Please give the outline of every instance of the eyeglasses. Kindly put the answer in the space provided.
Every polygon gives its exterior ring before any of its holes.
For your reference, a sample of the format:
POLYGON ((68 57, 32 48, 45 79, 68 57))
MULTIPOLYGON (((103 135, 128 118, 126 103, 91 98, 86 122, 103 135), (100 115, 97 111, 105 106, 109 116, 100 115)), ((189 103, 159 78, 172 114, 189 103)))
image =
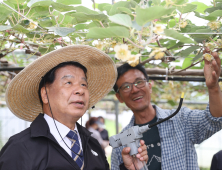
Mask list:
POLYGON ((140 88, 144 87, 147 81, 148 83, 148 80, 146 79, 138 79, 133 83, 126 83, 122 85, 118 90, 117 88, 117 93, 118 93, 120 89, 124 92, 130 92, 132 89, 134 83, 135 87, 140 88))

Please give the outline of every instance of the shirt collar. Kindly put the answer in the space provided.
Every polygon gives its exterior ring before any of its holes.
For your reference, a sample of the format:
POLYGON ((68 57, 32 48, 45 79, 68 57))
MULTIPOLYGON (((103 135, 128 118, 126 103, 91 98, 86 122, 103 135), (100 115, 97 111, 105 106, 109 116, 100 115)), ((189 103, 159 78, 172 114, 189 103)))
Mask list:
MULTIPOLYGON (((64 139, 69 132, 71 130, 68 127, 61 123, 56 120, 55 119, 55 124, 53 118, 49 116, 46 114, 44 114, 44 117, 49 126, 50 132, 55 138, 58 142, 62 141, 62 137, 64 139), (57 129, 58 128, 59 132, 58 134, 58 132, 57 129), (62 135, 60 137, 59 133, 62 135), (55 125, 56 122, 56 126, 55 125), (57 126, 57 128, 56 127, 57 126)), ((78 134, 78 131, 77 126, 75 123, 75 127, 74 130, 76 130, 78 134)))
MULTIPOLYGON (((157 119, 163 119, 169 116, 170 115, 166 114, 166 110, 164 110, 159 107, 155 105, 153 105, 153 107, 156 111, 156 115, 157 119)), ((134 126, 135 119, 134 114, 131 119, 129 124, 128 125, 126 128, 128 128, 129 125, 129 127, 134 126)), ((174 119, 174 117, 173 117, 168 120, 170 120, 174 119)))
MULTIPOLYGON (((166 118, 174 112, 170 112, 170 110, 168 110, 164 109, 164 110, 159 107, 155 105, 153 105, 153 106, 156 111, 156 115, 158 119, 162 119, 166 118)), ((168 120, 173 120, 175 116, 173 116, 173 117, 168 120)))

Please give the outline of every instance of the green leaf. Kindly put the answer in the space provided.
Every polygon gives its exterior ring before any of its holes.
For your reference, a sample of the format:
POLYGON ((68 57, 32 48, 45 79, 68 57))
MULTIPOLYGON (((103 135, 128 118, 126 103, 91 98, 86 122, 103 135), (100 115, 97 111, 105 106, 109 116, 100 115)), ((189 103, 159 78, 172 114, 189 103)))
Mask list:
POLYGON ((19 4, 19 9, 21 10, 25 10, 27 8, 27 4, 19 4))
POLYGON ((192 64, 192 58, 185 58, 182 65, 182 69, 184 69, 188 67, 192 64))
POLYGON ((118 2, 113 5, 112 6, 109 12, 110 17, 112 15, 114 15, 121 12, 121 11, 117 8, 122 7, 130 8, 130 2, 124 1, 120 1, 118 2))
POLYGON ((112 16, 109 16, 109 20, 115 23, 128 27, 132 27, 132 22, 130 16, 126 14, 116 14, 112 16))
POLYGON ((62 12, 74 10, 75 8, 73 6, 69 6, 59 3, 52 3, 52 7, 58 11, 62 12))
MULTIPOLYGON (((174 19, 174 17, 172 16, 163 16, 162 18, 161 16, 159 23, 163 24, 167 24, 168 21, 172 19, 174 19)), ((176 13, 176 11, 175 11, 170 15, 175 15, 176 13)))
POLYGON ((148 22, 154 20, 154 19, 158 19, 163 16, 166 15, 168 15, 172 13, 175 9, 176 8, 165 8, 161 6, 155 6, 153 7, 152 7, 144 9, 137 7, 136 10, 136 21, 138 24, 138 25, 142 26, 148 22))
POLYGON ((57 21, 59 23, 60 27, 72 27, 72 25, 74 25, 78 23, 78 22, 73 19, 76 19, 68 15, 68 13, 67 13, 64 15, 57 11, 55 11, 54 10, 53 15, 58 16, 57 21))
POLYGON ((87 26, 89 25, 85 24, 77 24, 74 28, 77 30, 75 31, 80 30, 87 29, 87 26))
MULTIPOLYGON (((136 20, 132 21, 132 27, 139 31, 143 30, 142 29, 142 26, 138 25, 136 21, 134 21, 136 20)), ((148 27, 151 23, 152 22, 147 22, 149 23, 146 23, 143 27, 148 27)))
POLYGON ((165 68, 169 67, 169 63, 166 63, 162 62, 161 65, 162 66, 165 68))
POLYGON ((187 0, 176 0, 175 5, 182 5, 188 2, 187 0))
POLYGON ((181 32, 187 33, 188 32, 196 32, 197 30, 206 29, 209 27, 205 26, 197 26, 193 24, 189 24, 188 22, 188 24, 185 28, 181 28, 181 32))
POLYGON ((82 37, 78 34, 74 33, 69 36, 72 41, 75 42, 76 42, 76 39, 77 37, 80 38, 82 37))
POLYGON ((168 24, 169 27, 171 28, 175 26, 177 25, 175 24, 179 22, 179 18, 174 18, 176 19, 171 19, 168 24))
POLYGON ((108 16, 109 14, 110 9, 111 11, 112 5, 106 5, 108 6, 104 6, 103 9, 107 12, 108 16))
POLYGON ((208 15, 210 16, 208 16, 200 15, 198 12, 194 11, 195 15, 196 16, 203 19, 211 21, 213 21, 217 19, 217 17, 213 16, 208 15))
POLYGON ((199 46, 192 46, 190 47, 186 48, 188 49, 183 50, 179 53, 181 57, 185 57, 190 56, 188 55, 199 48, 199 46))
POLYGON ((194 31, 191 30, 193 30, 193 26, 192 25, 187 25, 185 28, 181 28, 181 33, 194 32, 195 30, 194 28, 194 31))
POLYGON ((197 5, 192 4, 188 4, 185 6, 180 7, 180 6, 176 8, 180 11, 180 12, 184 14, 184 13, 193 12, 195 9, 196 11, 197 5))
POLYGON ((32 0, 28 2, 27 6, 31 8, 38 6, 47 6, 47 7, 51 5, 53 3, 55 3, 53 1, 49 0, 32 0))
POLYGON ((137 31, 141 31, 142 27, 143 26, 138 25, 135 20, 133 21, 132 22, 132 27, 136 29, 137 31))
POLYGON ((44 6, 37 6, 32 9, 36 12, 34 13, 36 14, 32 15, 36 17, 37 16, 48 16, 49 15, 49 11, 48 7, 44 6))
POLYGON ((175 40, 169 40, 167 44, 166 45, 167 50, 168 49, 176 45, 177 43, 177 41, 175 40))
POLYGON ((70 16, 75 17, 78 22, 84 22, 88 20, 100 21, 108 19, 106 18, 108 17, 104 14, 86 14, 82 12, 79 12, 75 13, 69 14, 70 16))
POLYGON ((156 6, 161 4, 161 0, 152 0, 153 4, 156 6))
POLYGON ((92 22, 89 24, 88 24, 87 28, 90 29, 88 28, 98 27, 102 27, 100 23, 98 21, 94 21, 92 22))
MULTIPOLYGON (((198 27, 195 28, 197 29, 193 32, 198 33, 211 33, 214 32, 210 29, 209 28, 205 29, 198 29, 198 27)), ((206 35, 202 34, 201 36, 205 36, 209 37, 211 35, 206 35)), ((194 35, 195 35, 195 34, 194 33, 194 35)))
POLYGON ((130 9, 123 7, 118 7, 118 8, 120 11, 121 12, 128 14, 130 14, 131 16, 132 12, 130 9))
POLYGON ((43 19, 39 21, 39 25, 41 25, 43 27, 50 27, 56 24, 48 17, 47 19, 43 19))
POLYGON ((57 3, 60 3, 66 5, 70 5, 81 4, 82 3, 81 0, 56 0, 57 3))
POLYGON ((100 3, 102 4, 98 4, 98 8, 100 11, 104 11, 104 7, 107 6, 113 6, 111 4, 107 3, 100 3))
POLYGON ((0 8, 0 21, 1 21, 5 20, 8 16, 8 15, 12 13, 12 11, 7 8, 6 8, 1 5, 0 8))
POLYGON ((38 38, 40 37, 40 33, 39 32, 31 31, 33 32, 26 33, 26 36, 29 38, 35 38, 33 37, 38 38))
POLYGON ((125 38, 129 37, 129 30, 127 28, 119 26, 115 26, 117 27, 100 28, 95 28, 97 27, 91 28, 90 28, 88 33, 86 37, 87 38, 91 38, 100 39, 107 38, 120 37, 125 38))
POLYGON ((216 10, 222 9, 219 7, 210 7, 212 8, 208 8, 203 12, 207 13, 211 13, 215 11, 216 10))
POLYGON ((30 31, 26 29, 22 26, 18 24, 14 26, 13 29, 23 33, 29 33, 30 31))
POLYGON ((138 3, 134 0, 130 0, 130 4, 131 8, 136 8, 137 5, 138 7, 138 3))
POLYGON ((201 2, 192 2, 191 4, 197 5, 197 7, 195 11, 203 14, 206 12, 204 12, 208 7, 208 6, 201 2))
POLYGON ((142 0, 133 0, 137 3, 138 3, 142 0))
POLYGON ((27 0, 6 0, 9 2, 15 4, 20 4, 25 2, 27 0))
POLYGON ((216 17, 214 18, 219 17, 221 17, 222 15, 222 10, 217 10, 215 11, 211 13, 209 13, 211 14, 207 16, 209 17, 216 17))
POLYGON ((63 37, 64 37, 70 33, 74 32, 75 30, 75 28, 60 27, 45 27, 51 31, 54 31, 54 33, 59 35, 63 37))
POLYGON ((177 43, 173 46, 169 48, 169 50, 177 48, 180 46, 183 46, 185 44, 181 42, 179 42, 177 43))
MULTIPOLYGON (((209 38, 211 35, 209 34, 192 34, 194 35, 190 35, 196 42, 201 43, 205 40, 209 38)), ((193 32, 198 33, 210 33, 213 31, 209 29, 197 29, 197 30, 193 32)))
POLYGON ((0 31, 4 31, 12 28, 11 26, 0 25, 0 31))
POLYGON ((182 67, 180 66, 176 66, 175 69, 182 69, 182 67))
POLYGON ((51 34, 47 34, 44 36, 44 40, 48 40, 51 39, 51 40, 56 38, 60 38, 62 36, 51 34))
POLYGON ((109 23, 109 27, 118 26, 124 26, 119 24, 114 23, 110 22, 112 23, 109 23))
POLYGON ((81 12, 82 13, 89 14, 98 15, 99 13, 95 11, 89 9, 89 8, 82 6, 79 6, 75 7, 76 12, 81 12))
POLYGON ((201 53, 195 56, 192 60, 192 62, 193 62, 199 59, 203 56, 203 52, 201 52, 201 53))
POLYGON ((174 30, 165 29, 164 31, 165 35, 173 38, 179 40, 184 43, 194 43, 192 40, 184 36, 178 32, 174 30))
MULTIPOLYGON (((12 8, 15 9, 15 4, 12 4, 14 3, 7 1, 5 1, 3 2, 12 8)), ((11 9, 7 7, 3 4, 0 3, 3 8, 6 8, 4 9, 12 12, 12 10, 11 9)), ((16 1, 16 5, 17 7, 17 3, 16 1)))
POLYGON ((40 47, 39 48, 39 53, 40 51, 42 56, 43 55, 51 51, 55 50, 55 46, 53 44, 51 45, 47 48, 46 46, 46 48, 40 47))
POLYGON ((216 3, 216 7, 218 7, 222 8, 222 0, 220 3, 216 3))
POLYGON ((208 8, 203 12, 207 13, 211 13, 217 10, 221 10, 222 8, 222 3, 217 3, 215 7, 214 6, 210 8, 208 8))

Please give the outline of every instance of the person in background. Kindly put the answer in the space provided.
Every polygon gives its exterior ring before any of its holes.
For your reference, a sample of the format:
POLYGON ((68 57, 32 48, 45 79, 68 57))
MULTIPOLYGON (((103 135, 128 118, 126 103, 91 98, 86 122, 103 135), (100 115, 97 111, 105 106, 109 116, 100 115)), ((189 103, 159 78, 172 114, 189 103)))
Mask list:
POLYGON ((103 140, 100 134, 97 130, 99 127, 100 122, 99 122, 97 117, 91 117, 86 123, 86 125, 85 125, 87 129, 88 130, 93 133, 91 135, 91 136, 98 140, 98 141, 103 149, 108 146, 109 142, 110 141, 107 141, 103 140))
POLYGON ((109 137, 108 132, 105 128, 105 119, 101 116, 99 116, 98 119, 99 123, 100 121, 99 128, 97 130, 99 131, 101 136, 103 140, 108 141, 109 141, 109 137))
POLYGON ((220 151, 215 154, 214 155, 212 159, 210 170, 222 170, 222 150, 220 151))

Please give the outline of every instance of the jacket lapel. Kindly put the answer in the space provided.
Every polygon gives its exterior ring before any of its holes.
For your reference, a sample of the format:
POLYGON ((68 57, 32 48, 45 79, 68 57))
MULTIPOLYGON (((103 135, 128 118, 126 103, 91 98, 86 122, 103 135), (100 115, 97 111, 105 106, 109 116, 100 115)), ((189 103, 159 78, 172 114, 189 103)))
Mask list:
MULTIPOLYGON (((43 137, 48 138, 50 142, 48 143, 52 146, 70 163, 76 170, 80 170, 79 166, 77 164, 72 158, 58 143, 54 137, 50 132, 49 127, 46 121, 43 116, 45 116, 44 115, 40 113, 32 123, 30 127, 31 131, 31 138, 43 137)), ((83 139, 82 141, 84 141, 83 139)))
POLYGON ((75 169, 76 170, 80 170, 79 166, 77 164, 67 152, 57 143, 51 142, 50 144, 65 158, 75 169))
POLYGON ((80 123, 76 122, 78 131, 81 139, 83 150, 83 152, 85 152, 89 137, 91 136, 91 132, 90 132, 79 124, 80 123))

